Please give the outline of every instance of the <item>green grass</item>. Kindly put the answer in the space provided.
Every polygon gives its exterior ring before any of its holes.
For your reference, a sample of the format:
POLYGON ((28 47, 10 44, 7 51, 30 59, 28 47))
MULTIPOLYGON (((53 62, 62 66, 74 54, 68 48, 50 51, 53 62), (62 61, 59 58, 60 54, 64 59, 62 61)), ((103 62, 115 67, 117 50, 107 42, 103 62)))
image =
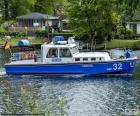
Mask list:
POLYGON ((107 49, 118 48, 124 48, 128 47, 133 48, 140 48, 140 40, 123 40, 119 39, 115 39, 110 42, 106 41, 104 41, 106 42, 98 45, 97 44, 97 48, 104 46, 105 43, 107 48, 107 49))
MULTIPOLYGON (((115 39, 110 42, 106 41, 105 42, 107 49, 120 48, 124 48, 128 47, 133 48, 140 48, 140 39, 138 40, 131 40, 133 39, 129 40, 123 40, 119 39, 115 39)), ((31 44, 42 44, 43 43, 43 39, 27 39, 29 40, 31 44)), ((18 41, 22 39, 18 38, 11 38, 11 45, 17 45, 18 41)), ((1 39, 0 40, 0 44, 3 45, 5 41, 5 39, 3 38, 1 39)), ((98 43, 97 48, 99 48, 104 46, 104 43, 100 44, 99 45, 98 43)))
MULTIPOLYGON (((31 44, 42 44, 43 43, 43 39, 27 39, 29 40, 31 44)), ((18 41, 22 40, 18 38, 11 38, 10 41, 11 45, 17 45, 18 41)), ((0 45, 3 45, 5 41, 5 39, 3 38, 1 39, 0 40, 0 45)))

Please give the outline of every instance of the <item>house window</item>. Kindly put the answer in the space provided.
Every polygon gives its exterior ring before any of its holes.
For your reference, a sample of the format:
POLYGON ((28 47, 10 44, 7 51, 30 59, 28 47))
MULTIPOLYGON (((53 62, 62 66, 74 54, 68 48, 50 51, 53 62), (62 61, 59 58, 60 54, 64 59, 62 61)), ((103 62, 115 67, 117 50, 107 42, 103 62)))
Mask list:
POLYGON ((48 52, 46 57, 49 58, 53 58, 58 57, 58 49, 56 48, 50 48, 48 52))
POLYGON ((88 58, 83 58, 83 61, 88 61, 88 58))
POLYGON ((70 48, 60 48, 59 52, 59 56, 62 57, 72 57, 71 53, 69 49, 70 48))
POLYGON ((80 61, 80 58, 75 58, 75 61, 80 61))
POLYGON ((137 24, 130 24, 130 30, 131 28, 136 35, 137 32, 137 24))

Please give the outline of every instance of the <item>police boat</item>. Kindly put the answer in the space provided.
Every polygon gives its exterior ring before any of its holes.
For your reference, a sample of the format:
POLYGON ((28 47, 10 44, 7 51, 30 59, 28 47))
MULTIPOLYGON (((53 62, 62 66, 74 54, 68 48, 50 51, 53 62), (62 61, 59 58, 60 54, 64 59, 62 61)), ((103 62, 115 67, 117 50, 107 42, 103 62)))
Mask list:
POLYGON ((41 51, 40 55, 39 55, 34 52, 28 52, 30 51, 25 52, 21 52, 12 54, 11 60, 10 63, 5 64, 5 68, 7 76, 8 75, 52 75, 54 76, 59 75, 82 75, 86 76, 95 75, 106 75, 110 74, 114 75, 117 74, 132 74, 134 70, 137 58, 136 56, 132 58, 130 51, 127 51, 124 57, 118 58, 119 59, 114 59, 110 56, 109 52, 79 52, 79 50, 75 41, 73 38, 71 38, 67 40, 69 41, 54 41, 48 44, 45 44, 41 45, 41 51))

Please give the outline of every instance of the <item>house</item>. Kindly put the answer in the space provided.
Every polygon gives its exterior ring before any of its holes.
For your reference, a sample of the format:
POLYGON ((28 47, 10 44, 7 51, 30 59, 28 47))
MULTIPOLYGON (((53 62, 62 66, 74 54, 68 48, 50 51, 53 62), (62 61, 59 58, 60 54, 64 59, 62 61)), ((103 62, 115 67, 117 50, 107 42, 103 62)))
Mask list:
POLYGON ((33 31, 39 29, 40 29, 44 30, 48 28, 50 29, 50 28, 54 30, 54 31, 58 30, 57 31, 59 30, 61 21, 60 20, 58 16, 51 16, 46 14, 42 14, 37 12, 32 12, 34 13, 25 14, 27 15, 20 16, 16 18, 17 21, 15 25, 13 25, 11 30, 16 31, 21 31, 19 32, 28 31, 26 32, 31 31, 33 31))
POLYGON ((127 22, 126 28, 129 29, 134 30, 132 31, 136 34, 140 34, 140 16, 136 16, 132 18, 132 20, 127 22))

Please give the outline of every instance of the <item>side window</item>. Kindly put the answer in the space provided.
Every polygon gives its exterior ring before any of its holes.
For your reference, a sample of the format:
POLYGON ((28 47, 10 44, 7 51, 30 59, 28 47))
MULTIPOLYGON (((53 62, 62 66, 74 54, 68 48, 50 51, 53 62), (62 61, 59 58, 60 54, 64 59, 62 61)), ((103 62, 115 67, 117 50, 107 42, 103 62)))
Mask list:
POLYGON ((83 58, 83 61, 88 61, 88 58, 83 58))
POLYGON ((58 49, 56 48, 50 48, 48 52, 46 57, 49 58, 53 58, 58 57, 58 49))
POLYGON ((80 61, 80 58, 75 58, 75 61, 80 61))
POLYGON ((96 58, 91 58, 91 61, 96 61, 96 58))
POLYGON ((59 55, 61 56, 59 57, 72 57, 70 50, 67 48, 60 48, 60 50, 58 51, 60 51, 59 55))

